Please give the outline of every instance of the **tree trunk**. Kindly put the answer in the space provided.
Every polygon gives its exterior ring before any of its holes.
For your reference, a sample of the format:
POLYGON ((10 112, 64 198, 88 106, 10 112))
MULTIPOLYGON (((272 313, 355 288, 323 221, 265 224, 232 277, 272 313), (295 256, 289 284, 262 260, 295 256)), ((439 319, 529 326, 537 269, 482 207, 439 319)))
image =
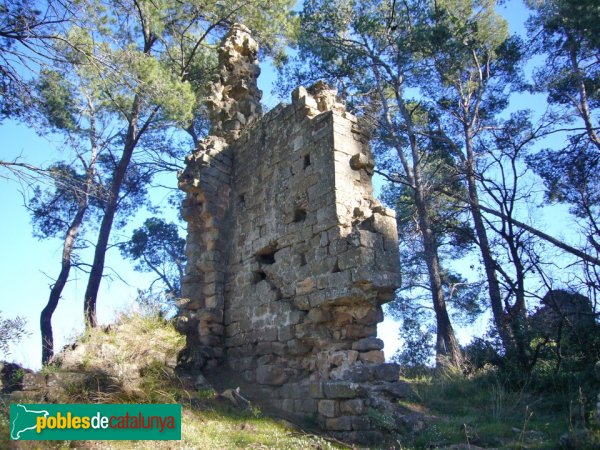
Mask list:
POLYGON ((492 253, 480 206, 474 168, 475 162, 471 132, 467 125, 464 129, 467 158, 465 162, 470 209, 473 219, 476 233, 488 284, 488 291, 495 325, 498 332, 504 348, 507 354, 518 355, 519 361, 523 357, 518 350, 516 339, 510 318, 504 309, 500 285, 496 275, 496 262, 492 253))
POLYGON ((84 299, 84 314, 86 327, 97 327, 96 305, 98 293, 103 274, 106 253, 114 219, 118 209, 120 191, 139 137, 137 125, 141 109, 141 99, 136 94, 133 104, 122 155, 114 171, 110 190, 100 227, 91 270, 89 276, 84 299))
POLYGON ((113 223, 118 207, 120 191, 133 153, 134 146, 125 144, 122 156, 115 170, 113 180, 105 210, 100 227, 91 270, 89 276, 84 299, 84 311, 86 327, 97 327, 96 305, 98 292, 103 275, 105 260, 105 256, 113 223))
POLYGON ((421 193, 417 190, 415 192, 415 202, 417 207, 419 227, 420 227, 423 241, 424 255, 427 265, 433 304, 436 318, 436 367, 441 368, 449 366, 462 367, 463 360, 459 345, 454 332, 447 310, 441 278, 440 268, 436 242, 431 229, 429 218, 424 200, 421 193))
POLYGON ((87 206, 87 201, 79 207, 75 217, 69 227, 64 240, 61 266, 61 270, 57 279, 51 289, 49 299, 47 304, 41 313, 40 320, 40 328, 42 340, 42 364, 46 365, 53 355, 54 346, 53 343, 53 333, 51 321, 54 312, 57 306, 64 287, 67 283, 72 263, 72 254, 74 246, 87 206))
POLYGON ((47 365, 54 353, 54 349, 53 332, 51 320, 58 304, 63 290, 68 280, 72 263, 72 254, 79 231, 89 204, 89 196, 94 182, 95 172, 95 167, 98 151, 96 137, 94 106, 90 98, 88 100, 90 118, 90 129, 89 134, 91 149, 91 154, 89 164, 86 169, 86 180, 83 192, 79 193, 78 209, 68 229, 64 239, 61 266, 61 270, 57 279, 51 289, 49 299, 40 316, 40 327, 42 342, 42 365, 47 365))
POLYGON ((421 159, 417 147, 416 138, 413 134, 410 138, 413 162, 412 166, 414 197, 418 217, 417 218, 422 238, 425 258, 428 272, 433 304, 436 317, 436 330, 437 335, 436 346, 436 367, 440 368, 451 366, 460 368, 463 363, 462 354, 447 311, 441 276, 438 250, 435 236, 432 231, 427 202, 422 182, 420 161, 421 159))
POLYGON ((403 148, 403 144, 392 121, 387 98, 384 92, 382 79, 376 64, 374 70, 378 83, 378 89, 387 129, 393 132, 394 143, 407 179, 412 187, 424 251, 428 273, 429 282, 436 319, 436 366, 440 368, 450 366, 461 367, 463 362, 462 354, 448 314, 442 284, 437 244, 431 228, 426 198, 422 182, 420 157, 416 133, 411 115, 407 108, 401 93, 401 86, 398 79, 393 82, 395 100, 405 124, 412 155, 412 167, 409 162, 408 157, 403 148))

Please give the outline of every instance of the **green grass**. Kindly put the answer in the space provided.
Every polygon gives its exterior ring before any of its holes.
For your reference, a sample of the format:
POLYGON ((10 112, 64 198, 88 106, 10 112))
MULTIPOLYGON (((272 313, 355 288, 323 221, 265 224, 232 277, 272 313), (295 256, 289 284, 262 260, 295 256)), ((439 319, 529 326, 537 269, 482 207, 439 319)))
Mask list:
POLYGON ((513 449, 556 449, 561 436, 575 429, 578 425, 573 422, 572 415, 573 401, 577 401, 577 393, 571 393, 571 400, 562 393, 547 392, 534 394, 525 388, 516 390, 505 386, 501 383, 496 373, 492 370, 470 378, 457 374, 443 374, 436 377, 422 377, 418 379, 406 380, 412 385, 414 392, 413 396, 400 404, 407 410, 418 411, 433 417, 423 431, 402 439, 405 448, 440 448, 454 444, 473 445, 486 448, 513 449))

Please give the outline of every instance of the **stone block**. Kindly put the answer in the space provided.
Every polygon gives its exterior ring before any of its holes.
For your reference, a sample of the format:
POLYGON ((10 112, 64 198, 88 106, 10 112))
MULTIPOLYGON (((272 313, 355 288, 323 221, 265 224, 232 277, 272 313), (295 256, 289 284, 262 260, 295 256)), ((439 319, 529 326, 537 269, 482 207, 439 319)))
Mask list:
POLYGON ((261 355, 255 354, 254 356, 259 358, 256 359, 258 367, 259 366, 270 365, 276 363, 276 359, 275 355, 271 354, 261 355))
POLYGON ((256 347, 256 352, 255 350, 256 355, 262 355, 271 354, 273 351, 272 347, 271 342, 259 342, 256 347))
POLYGON ((367 382, 373 380, 374 374, 373 365, 357 364, 346 374, 346 378, 350 381, 361 383, 367 382))
POLYGON ((323 290, 320 290, 309 295, 309 302, 310 308, 317 308, 324 304, 329 298, 328 294, 323 290))
POLYGON ((285 385, 281 389, 281 393, 282 397, 287 398, 299 399, 306 398, 306 394, 307 388, 303 386, 296 383, 290 383, 285 385))
POLYGON ((29 391, 15 390, 10 393, 10 403, 13 404, 22 403, 20 404, 32 403, 39 404, 53 402, 65 402, 70 399, 65 396, 61 396, 61 399, 54 395, 59 391, 54 392, 50 391, 39 391, 35 390, 29 391))
POLYGON ((336 416, 338 411, 337 402, 333 400, 327 400, 323 399, 318 401, 318 412, 322 415, 331 418, 336 416))
POLYGON ((277 327, 268 327, 261 330, 260 331, 260 336, 259 340, 268 341, 277 341, 278 337, 278 331, 277 327))
POLYGON ((374 371, 375 379, 378 380, 392 382, 398 382, 400 375, 400 366, 395 363, 385 363, 374 366, 374 371))
POLYGON ((341 433, 339 437, 347 441, 355 443, 363 446, 370 447, 376 447, 380 445, 385 441, 385 437, 383 433, 379 431, 371 430, 359 430, 361 431, 356 431, 341 433))
POLYGON ((294 407, 296 412, 306 414, 313 414, 317 413, 317 404, 318 404, 317 400, 309 399, 299 399, 294 401, 294 407))
POLYGON ((326 398, 331 399, 349 399, 358 397, 363 395, 364 391, 363 387, 357 383, 344 381, 329 381, 323 383, 323 391, 326 398))
POLYGON ((352 248, 343 253, 338 256, 338 266, 340 270, 344 270, 353 268, 357 267, 361 267, 371 261, 374 261, 374 256, 371 250, 362 247, 360 248, 352 248))
POLYGON ((349 339, 359 339, 376 335, 376 326, 369 326, 357 324, 351 324, 346 327, 344 331, 345 331, 345 337, 349 339))
POLYGON ((373 351, 363 352, 359 354, 359 360, 369 363, 378 364, 384 363, 385 359, 384 353, 382 351, 376 350, 371 350, 373 351))
POLYGON ((287 348, 285 344, 280 342, 273 342, 271 343, 272 351, 273 353, 279 356, 285 356, 287 352, 287 348))
POLYGON ((393 399, 403 399, 408 397, 412 394, 412 390, 409 384, 405 382, 399 381, 394 382, 384 382, 378 383, 371 388, 372 391, 384 393, 393 399))
POLYGON ((308 295, 301 295, 294 297, 293 302, 296 307, 300 310, 307 311, 311 308, 310 304, 309 297, 308 295))
POLYGON ((368 337, 359 340, 353 343, 352 348, 355 350, 363 352, 373 350, 383 350, 384 344, 382 340, 375 337, 368 337))
POLYGON ((305 342, 298 339, 293 339, 289 341, 288 340, 287 344, 288 353, 293 356, 303 355, 307 353, 312 349, 311 345, 305 342))
POLYGON ((356 416, 351 418, 352 424, 352 429, 357 431, 364 430, 369 430, 371 427, 371 423, 369 417, 365 416, 356 416))
POLYGON ((340 402, 340 413, 347 415, 360 415, 366 413, 366 408, 363 399, 352 399, 350 400, 345 400, 340 402))
POLYGON ((278 366, 272 365, 265 365, 259 366, 256 370, 256 381, 260 384, 279 386, 283 385, 287 381, 288 377, 283 368, 278 366))
POLYGON ((350 159, 350 167, 354 170, 358 170, 365 169, 368 173, 372 173, 374 166, 374 161, 366 155, 362 153, 354 154, 350 159))
POLYGON ((348 247, 348 243, 346 239, 343 239, 339 238, 341 239, 336 239, 331 241, 329 247, 329 254, 333 256, 336 256, 341 254, 347 251, 348 247))
POLYGON ((297 295, 308 294, 315 290, 316 285, 315 282, 314 278, 310 277, 296 283, 296 293, 297 295))
POLYGON ((295 407, 294 400, 292 399, 288 399, 284 398, 282 401, 281 409, 289 413, 293 413, 295 411, 295 407))
POLYGON ((278 340, 282 342, 284 342, 288 341, 294 337, 294 326, 292 325, 286 325, 278 328, 278 340))
POLYGON ((309 394, 312 398, 317 399, 324 398, 323 386, 322 382, 318 381, 316 381, 309 384, 309 394))
POLYGON ((326 419, 325 424, 327 430, 336 431, 348 431, 352 430, 352 416, 341 416, 340 417, 330 418, 326 419))
POLYGON ((358 357, 358 352, 353 350, 342 350, 340 351, 333 351, 329 353, 328 360, 329 364, 336 366, 346 365, 349 367, 353 365, 356 361, 358 357))
POLYGON ((320 323, 328 321, 331 319, 331 315, 330 311, 329 311, 324 308, 312 308, 307 315, 307 320, 314 323, 320 323))

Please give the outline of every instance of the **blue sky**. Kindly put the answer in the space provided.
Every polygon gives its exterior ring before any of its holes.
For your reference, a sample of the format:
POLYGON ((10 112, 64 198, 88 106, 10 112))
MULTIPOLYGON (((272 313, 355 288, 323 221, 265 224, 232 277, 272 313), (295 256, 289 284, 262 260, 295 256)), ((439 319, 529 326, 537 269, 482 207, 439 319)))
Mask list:
MULTIPOLYGON (((40 312, 47 302, 49 287, 60 268, 61 243, 59 239, 40 241, 32 237, 32 231, 29 214, 23 206, 23 196, 31 193, 27 186, 18 183, 3 170, 0 174, 0 309, 4 317, 22 316, 27 319, 30 335, 14 348, 9 358, 32 368, 39 368, 41 355, 38 325, 40 312)), ((61 142, 47 137, 41 137, 25 125, 6 120, 0 126, 0 159, 9 161, 22 156, 22 161, 39 166, 45 166, 61 157, 61 142)), ((154 277, 134 272, 129 263, 122 260, 117 250, 113 249, 107 256, 108 266, 127 280, 127 284, 117 279, 105 279, 102 284, 98 302, 98 314, 101 324, 113 321, 117 311, 130 307, 138 289, 147 287, 154 277)), ((83 331, 83 313, 82 301, 88 277, 82 273, 76 273, 67 286, 53 318, 55 337, 55 349, 59 349, 83 331)), ((512 33, 524 34, 524 22, 528 13, 521 0, 513 0, 500 7, 500 12, 508 19, 512 33)), ((271 108, 279 101, 271 92, 271 87, 276 75, 271 65, 267 62, 261 64, 262 72, 258 85, 263 91, 263 101, 271 108)), ((380 325, 380 335, 386 343, 386 356, 391 356, 399 346, 397 335, 398 325, 389 319, 380 325)), ((552 223, 550 230, 560 236, 565 222, 545 219, 544 215, 565 216, 565 207, 557 207, 539 214, 538 223, 552 223)), ((525 95, 514 96, 510 108, 543 107, 543 99, 525 95)), ((461 331, 459 336, 464 343, 473 334, 482 334, 487 326, 485 317, 468 330, 461 331)), ((162 181, 174 187, 177 181, 174 174, 162 181)), ((140 214, 128 228, 129 232, 143 220, 140 214)), ((158 193, 155 199, 162 198, 163 193, 158 193)), ((376 188, 381 184, 376 179, 376 188)), ((113 238, 119 233, 113 231, 113 238)))

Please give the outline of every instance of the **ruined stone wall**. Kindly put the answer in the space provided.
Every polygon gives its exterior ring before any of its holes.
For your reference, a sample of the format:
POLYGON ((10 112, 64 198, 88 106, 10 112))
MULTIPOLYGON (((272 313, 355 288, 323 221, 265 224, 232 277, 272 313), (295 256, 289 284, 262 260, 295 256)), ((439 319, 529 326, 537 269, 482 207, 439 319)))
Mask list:
POLYGON ((397 282, 398 245, 393 214, 373 199, 370 173, 373 167, 369 149, 356 121, 324 86, 315 86, 314 96, 302 89, 295 92, 292 105, 278 107, 262 119, 259 124, 232 145, 234 167, 232 175, 231 223, 224 323, 228 363, 250 381, 277 386, 289 381, 304 379, 315 372, 326 378, 339 376, 347 366, 359 361, 384 362, 381 341, 370 339, 376 336, 376 324, 383 319, 380 305, 391 298, 397 282), (315 96, 323 99, 322 111, 318 107, 315 96))
POLYGON ((396 365, 384 364, 383 342, 376 338, 378 322, 383 321, 382 304, 392 299, 399 280, 397 231, 394 213, 372 197, 373 162, 366 133, 329 88, 320 82, 308 90, 299 87, 292 95, 292 105, 280 105, 258 120, 256 108, 246 108, 258 98, 253 85, 257 76, 254 46, 243 28, 232 31, 222 46, 246 54, 233 58, 244 67, 223 64, 216 91, 220 97, 212 103, 215 118, 225 116, 195 153, 188 157, 186 169, 180 177, 180 186, 187 194, 182 213, 188 224, 188 262, 178 323, 187 336, 187 347, 182 356, 182 365, 207 371, 221 364, 230 371, 230 376, 246 382, 276 409, 296 417, 316 415, 324 428, 344 434, 373 432, 366 410, 378 402, 373 393, 399 391, 388 383, 399 379, 396 365), (244 91, 233 101, 228 93, 244 91))

